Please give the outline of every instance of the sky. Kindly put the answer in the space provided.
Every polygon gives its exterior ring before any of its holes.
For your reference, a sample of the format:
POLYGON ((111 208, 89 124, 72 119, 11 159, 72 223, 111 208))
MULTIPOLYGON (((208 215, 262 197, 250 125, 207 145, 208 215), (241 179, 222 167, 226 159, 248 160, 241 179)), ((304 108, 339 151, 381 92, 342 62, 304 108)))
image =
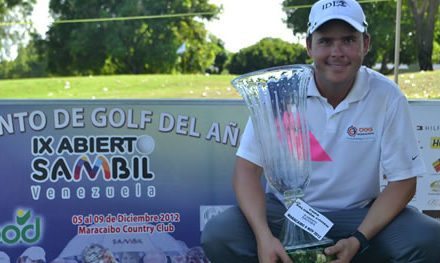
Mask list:
MULTIPOLYGON (((265 37, 277 37, 289 42, 295 42, 299 41, 294 36, 292 32, 283 21, 286 16, 282 9, 282 0, 210 0, 211 3, 218 5, 223 5, 223 10, 218 19, 205 23, 206 29, 210 32, 224 41, 226 50, 236 52, 243 48, 254 44, 265 37)), ((38 31, 43 37, 51 20, 48 10, 49 0, 37 0, 32 17, 33 23, 38 31)))
POLYGON ((287 28, 287 25, 282 21, 287 17, 282 10, 282 0, 209 0, 212 4, 223 5, 223 11, 218 20, 206 23, 207 30, 221 39, 225 42, 225 48, 230 51, 235 52, 242 48, 256 43, 264 37, 277 37, 289 42, 294 42, 295 40, 292 30, 287 28))
POLYGON ((40 35, 44 36, 44 35, 47 30, 47 28, 52 20, 50 17, 49 12, 49 1, 51 0, 37 0, 35 5, 34 8, 31 19, 32 19, 32 22, 40 35))

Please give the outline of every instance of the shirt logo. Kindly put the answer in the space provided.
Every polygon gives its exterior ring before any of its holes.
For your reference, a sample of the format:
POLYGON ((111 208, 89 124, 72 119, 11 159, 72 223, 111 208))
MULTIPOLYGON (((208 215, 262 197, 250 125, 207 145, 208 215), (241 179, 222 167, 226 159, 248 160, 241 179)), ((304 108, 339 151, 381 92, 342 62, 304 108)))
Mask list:
POLYGON ((347 137, 348 139, 357 140, 370 140, 375 139, 375 131, 373 127, 366 126, 362 126, 358 127, 354 125, 350 125, 346 130, 347 137))
POLYGON ((355 137, 357 133, 357 128, 353 126, 350 126, 347 130, 347 134, 351 137, 355 137))

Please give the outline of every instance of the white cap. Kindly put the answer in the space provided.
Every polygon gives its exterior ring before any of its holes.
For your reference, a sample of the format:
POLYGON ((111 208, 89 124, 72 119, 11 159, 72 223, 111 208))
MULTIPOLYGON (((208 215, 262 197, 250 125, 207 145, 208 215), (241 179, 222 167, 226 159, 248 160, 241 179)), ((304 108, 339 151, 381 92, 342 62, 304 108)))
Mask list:
POLYGON ((308 31, 307 30, 308 35, 312 34, 314 31, 327 21, 336 19, 345 21, 352 26, 359 32, 365 32, 368 24, 367 24, 364 12, 363 12, 362 8, 358 2, 354 0, 320 0, 313 5, 309 16, 308 31))
POLYGON ((44 249, 38 246, 33 246, 28 248, 22 253, 21 257, 22 256, 25 256, 32 260, 41 260, 45 262, 46 261, 45 257, 45 253, 44 249))

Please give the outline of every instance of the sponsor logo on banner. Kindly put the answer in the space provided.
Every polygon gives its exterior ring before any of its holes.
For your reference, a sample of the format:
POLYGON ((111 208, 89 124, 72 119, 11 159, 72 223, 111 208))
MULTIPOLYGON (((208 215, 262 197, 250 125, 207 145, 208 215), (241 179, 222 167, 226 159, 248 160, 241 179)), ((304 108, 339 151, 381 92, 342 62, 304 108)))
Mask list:
POLYGON ((436 149, 440 149, 440 137, 432 137, 431 140, 431 148, 436 149))
POLYGON ((79 199, 83 199, 89 196, 94 199, 105 197, 111 199, 120 194, 124 199, 133 196, 138 198, 143 195, 154 197, 156 192, 154 185, 145 185, 142 181, 148 182, 155 179, 155 175, 151 168, 149 155, 154 151, 155 145, 154 139, 149 135, 135 136, 116 136, 78 136, 72 137, 64 136, 58 139, 51 136, 45 137, 33 137, 31 142, 33 155, 31 179, 35 184, 30 187, 33 200, 44 198, 48 200, 56 200, 58 195, 63 200, 67 200, 75 196, 79 199), (43 189, 49 184, 55 185, 60 181, 73 184, 84 181, 95 181, 100 180, 104 182, 119 182, 120 189, 107 185, 101 186, 97 184, 88 189, 83 186, 75 188, 63 187, 59 189, 60 195, 56 194, 57 189, 54 187, 43 189), (134 186, 124 185, 125 182, 129 183, 134 180, 134 186))
POLYGON ((7 222, 0 225, 0 244, 13 245, 18 243, 33 244, 37 243, 41 238, 41 218, 37 216, 33 217, 33 212, 30 210, 17 209, 16 214, 13 222, 7 222))
POLYGON ((432 165, 435 171, 438 173, 440 172, 440 157, 439 159, 433 162, 432 165))
POLYGON ((440 131, 440 125, 416 125, 416 130, 419 131, 440 131))
POLYGON ((440 193, 440 180, 437 180, 430 183, 430 185, 431 191, 436 193, 440 193))
POLYGON ((440 209, 440 199, 430 199, 427 203, 431 208, 435 208, 440 209))

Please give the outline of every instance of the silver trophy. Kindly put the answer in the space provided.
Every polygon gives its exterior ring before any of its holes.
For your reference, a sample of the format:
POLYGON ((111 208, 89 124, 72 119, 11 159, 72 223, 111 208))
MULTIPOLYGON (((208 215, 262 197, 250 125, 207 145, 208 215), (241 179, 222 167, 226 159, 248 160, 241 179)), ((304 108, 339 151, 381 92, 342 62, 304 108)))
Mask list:
MULTIPOLYGON (((233 85, 243 98, 249 110, 255 133, 261 146, 264 174, 267 181, 278 196, 282 196, 283 202, 287 210, 293 204, 296 199, 304 197, 304 191, 309 181, 310 169, 310 150, 309 133, 306 120, 306 110, 307 88, 310 80, 313 76, 313 67, 306 65, 290 65, 260 70, 239 76, 232 81, 233 85)), ((297 262, 306 262, 309 257, 311 262, 326 262, 328 258, 321 251, 323 247, 329 246, 333 241, 326 238, 319 240, 287 219, 284 224, 280 239, 287 252, 297 262)))

